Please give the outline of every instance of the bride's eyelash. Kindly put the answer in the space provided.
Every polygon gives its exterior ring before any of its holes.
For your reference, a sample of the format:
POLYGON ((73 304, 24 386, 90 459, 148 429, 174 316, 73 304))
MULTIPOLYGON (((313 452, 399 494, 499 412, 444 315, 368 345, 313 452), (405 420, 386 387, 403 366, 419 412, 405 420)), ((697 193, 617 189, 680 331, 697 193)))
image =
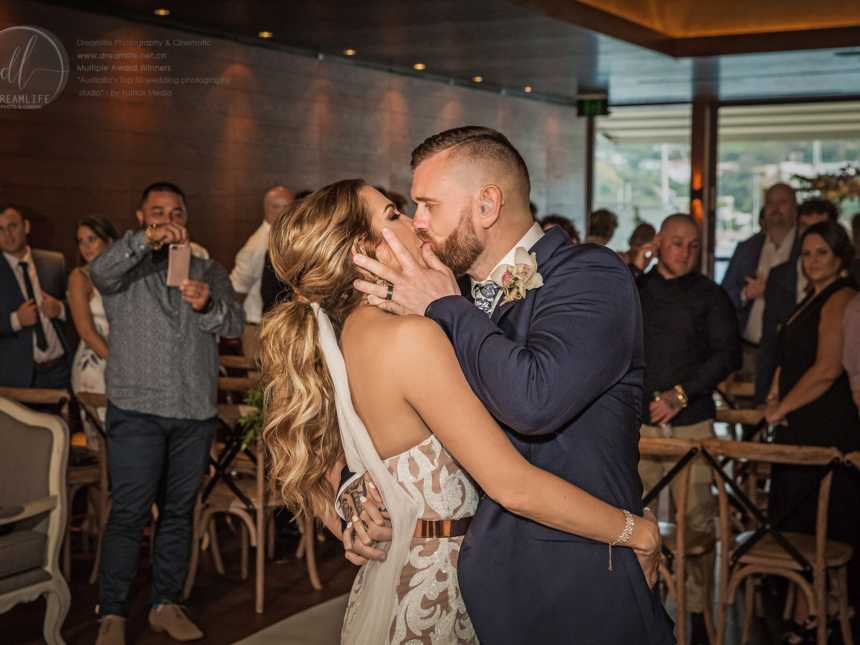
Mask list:
POLYGON ((398 220, 401 216, 402 215, 399 211, 393 210, 392 210, 388 218, 389 221, 394 221, 398 220))

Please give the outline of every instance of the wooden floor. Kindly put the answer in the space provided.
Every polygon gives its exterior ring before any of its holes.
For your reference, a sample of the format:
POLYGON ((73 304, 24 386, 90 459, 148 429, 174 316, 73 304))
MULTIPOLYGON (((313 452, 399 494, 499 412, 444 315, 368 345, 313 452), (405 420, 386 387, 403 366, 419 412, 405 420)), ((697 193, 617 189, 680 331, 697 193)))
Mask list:
MULTIPOLYGON (((290 556, 267 563, 265 612, 261 615, 254 612, 254 581, 252 573, 246 581, 241 580, 239 570, 239 540, 222 524, 219 533, 227 575, 223 577, 217 574, 208 556, 204 555, 193 592, 187 603, 190 616, 206 634, 203 643, 214 645, 229 645, 289 616, 347 592, 351 586, 357 568, 344 560, 342 546, 330 537, 318 547, 318 562, 324 590, 315 592, 309 583, 304 563, 294 557, 293 544, 281 545, 280 552, 290 556)), ((94 612, 97 601, 97 586, 87 583, 92 560, 84 554, 76 554, 71 583, 72 605, 62 632, 68 645, 94 645, 99 625, 94 612)), ((147 549, 141 553, 141 566, 132 594, 127 636, 128 644, 151 645, 166 645, 176 643, 165 635, 152 632, 145 620, 150 591, 150 570, 147 549)), ((34 645, 43 643, 41 631, 46 602, 41 600, 18 606, 0 617, 0 642, 4 645, 34 645)))

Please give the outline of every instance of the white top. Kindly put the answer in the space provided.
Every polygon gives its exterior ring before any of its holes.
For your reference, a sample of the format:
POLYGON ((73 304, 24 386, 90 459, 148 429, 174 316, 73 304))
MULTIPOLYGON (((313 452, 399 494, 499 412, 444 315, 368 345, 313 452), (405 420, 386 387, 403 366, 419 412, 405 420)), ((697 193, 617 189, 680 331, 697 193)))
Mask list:
POLYGON ((263 306, 261 292, 261 281, 271 228, 269 222, 263 221, 259 227, 251 236, 237 254, 235 260, 235 265, 230 275, 230 279, 234 289, 238 293, 247 294, 244 304, 247 323, 260 324, 263 306))
MULTIPOLYGON (((39 350, 35 332, 33 336, 33 356, 35 362, 41 363, 56 359, 62 356, 64 352, 61 342, 57 333, 49 318, 41 313, 43 299, 41 287, 30 247, 27 247, 26 253, 21 259, 4 252, 3 254, 17 280, 22 295, 25 301, 28 299, 22 271, 19 267, 21 262, 26 262, 28 266, 28 271, 32 285, 36 302, 40 310, 39 317, 47 343, 46 351, 39 350)), ((23 327, 18 318, 17 311, 11 313, 10 318, 11 329, 18 333, 23 327)), ((60 318, 65 321, 66 313, 64 305, 60 302, 61 310, 60 318)))
MULTIPOLYGON (((758 276, 766 278, 772 268, 789 260, 794 243, 796 232, 794 227, 786 236, 778 247, 767 235, 760 256, 757 271, 758 276)), ((744 338, 755 344, 760 342, 762 334, 764 306, 764 296, 754 299, 744 334, 744 338)))
MULTIPOLYGON (((516 249, 520 247, 530 250, 545 234, 539 223, 535 222, 524 235, 493 268, 487 276, 491 276, 498 267, 504 264, 513 265, 515 261, 516 253, 516 249)), ((473 297, 477 297, 476 289, 480 282, 471 279, 471 289, 473 297)), ((501 290, 497 294, 494 302, 489 314, 491 315, 503 294, 501 290)))
POLYGON ((210 259, 210 255, 207 249, 196 242, 190 241, 190 248, 191 254, 195 257, 206 260, 210 259))

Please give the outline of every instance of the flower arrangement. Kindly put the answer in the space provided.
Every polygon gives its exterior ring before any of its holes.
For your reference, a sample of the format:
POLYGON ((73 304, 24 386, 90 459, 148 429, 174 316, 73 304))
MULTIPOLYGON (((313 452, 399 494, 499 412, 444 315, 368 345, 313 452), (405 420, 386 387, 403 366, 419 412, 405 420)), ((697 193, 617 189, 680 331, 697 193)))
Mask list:
POLYGON ((530 254, 525 248, 517 247, 515 254, 515 266, 504 264, 496 268, 490 279, 501 287, 504 295, 500 304, 503 305, 513 301, 523 299, 528 291, 543 286, 543 280, 541 275, 537 270, 537 261, 535 252, 530 254))
POLYGON ((798 183, 798 189, 802 192, 816 194, 837 204, 845 200, 853 198, 860 198, 860 166, 847 164, 836 173, 832 174, 822 174, 815 177, 808 177, 801 175, 792 176, 798 183))

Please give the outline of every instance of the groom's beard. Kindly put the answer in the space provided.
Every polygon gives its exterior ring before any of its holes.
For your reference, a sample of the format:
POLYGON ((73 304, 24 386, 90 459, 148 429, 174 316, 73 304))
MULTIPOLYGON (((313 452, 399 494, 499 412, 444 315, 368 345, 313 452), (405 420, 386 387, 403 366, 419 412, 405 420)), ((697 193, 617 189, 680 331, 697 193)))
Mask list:
POLYGON ((457 228, 440 244, 431 239, 428 233, 423 230, 415 231, 420 241, 430 243, 432 249, 441 262, 450 268, 456 276, 465 275, 483 251, 484 246, 475 234, 475 230, 467 208, 461 212, 460 221, 457 228))

